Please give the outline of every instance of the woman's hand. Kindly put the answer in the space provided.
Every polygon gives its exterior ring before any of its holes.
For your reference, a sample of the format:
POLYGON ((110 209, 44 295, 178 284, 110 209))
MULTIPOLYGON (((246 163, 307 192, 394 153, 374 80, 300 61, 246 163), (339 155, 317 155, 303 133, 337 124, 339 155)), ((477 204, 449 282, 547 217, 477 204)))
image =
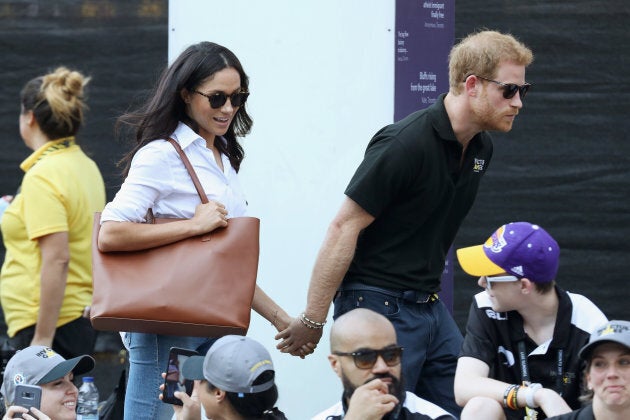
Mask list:
MULTIPOLYGON (((200 405, 198 395, 199 389, 201 386, 201 381, 195 380, 194 383, 193 390, 190 397, 184 392, 176 391, 172 394, 183 402, 183 406, 175 405, 171 405, 175 413, 175 418, 178 420, 199 420, 201 415, 200 405)), ((160 392, 159 399, 163 400, 164 382, 159 387, 160 392)), ((161 373, 162 378, 166 378, 166 372, 161 373)))
POLYGON ((200 393, 201 381, 195 380, 193 390, 189 397, 185 392, 177 391, 174 392, 174 396, 183 401, 183 406, 175 408, 176 416, 176 420, 198 420, 201 416, 201 405, 199 401, 198 392, 200 393))
POLYGON ((26 408, 21 406, 13 405, 8 408, 6 413, 2 420, 22 419, 31 420, 50 420, 50 417, 49 417, 38 409, 33 407, 30 410, 26 408), (20 415, 22 417, 15 417, 20 415))
POLYGON ((220 203, 212 201, 207 202, 209 203, 200 204, 196 207, 194 216, 190 220, 198 234, 202 234, 210 232, 218 228, 227 226, 227 211, 224 205, 220 203))

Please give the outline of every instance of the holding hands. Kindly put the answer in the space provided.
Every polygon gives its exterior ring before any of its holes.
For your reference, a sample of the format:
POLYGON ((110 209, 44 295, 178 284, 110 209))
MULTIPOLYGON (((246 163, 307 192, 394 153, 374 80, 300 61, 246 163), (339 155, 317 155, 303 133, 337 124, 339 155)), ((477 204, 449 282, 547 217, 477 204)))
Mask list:
POLYGON ((286 328, 278 333, 275 337, 276 340, 283 340, 275 347, 282 352, 303 358, 307 355, 313 353, 322 335, 325 322, 320 323, 310 320, 304 313, 293 319, 286 328))

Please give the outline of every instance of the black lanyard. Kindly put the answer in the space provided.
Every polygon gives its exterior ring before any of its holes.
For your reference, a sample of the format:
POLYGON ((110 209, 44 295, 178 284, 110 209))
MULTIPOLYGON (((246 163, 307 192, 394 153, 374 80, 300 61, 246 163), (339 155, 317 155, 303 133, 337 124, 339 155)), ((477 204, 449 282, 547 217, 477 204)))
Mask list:
MULTIPOLYGON (((531 383, 529 375, 527 357, 526 349, 524 340, 518 341, 518 350, 521 370, 522 380, 525 385, 531 383)), ((563 358, 563 349, 558 349, 557 356, 557 365, 556 390, 560 396, 562 396, 563 386, 563 369, 564 365, 563 358)))

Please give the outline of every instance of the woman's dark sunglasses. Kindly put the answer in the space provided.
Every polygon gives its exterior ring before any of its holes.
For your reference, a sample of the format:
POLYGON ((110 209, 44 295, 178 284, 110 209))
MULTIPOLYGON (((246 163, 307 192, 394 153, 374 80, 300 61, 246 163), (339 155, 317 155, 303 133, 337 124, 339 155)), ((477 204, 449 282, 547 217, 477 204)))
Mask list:
POLYGON ((221 108, 226 102, 229 97, 230 102, 233 107, 239 107, 243 105, 246 101, 249 95, 249 92, 239 92, 228 95, 222 92, 213 93, 209 95, 193 89, 193 92, 201 95, 207 98, 210 104, 211 108, 216 109, 221 108))
POLYGON ((511 83, 505 83, 475 75, 477 77, 486 81, 492 82, 501 86, 503 90, 503 97, 506 99, 510 99, 514 97, 517 92, 519 92, 521 100, 522 98, 523 100, 532 84, 527 83, 520 85, 515 84, 511 83))
POLYGON ((382 357, 385 363, 389 366, 397 366, 400 362, 403 349, 402 347, 388 347, 380 350, 364 350, 346 353, 347 352, 333 352, 334 355, 341 356, 347 356, 352 357, 356 367, 360 369, 371 369, 376 363, 378 356, 382 357))

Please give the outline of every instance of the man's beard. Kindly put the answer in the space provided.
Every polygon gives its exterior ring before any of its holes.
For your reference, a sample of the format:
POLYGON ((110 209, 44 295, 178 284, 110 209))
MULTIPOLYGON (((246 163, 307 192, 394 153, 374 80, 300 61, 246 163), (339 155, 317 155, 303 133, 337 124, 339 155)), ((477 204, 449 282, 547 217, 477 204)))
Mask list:
MULTIPOLYGON (((398 379, 390 374, 377 374, 365 381, 364 384, 370 382, 375 379, 381 379, 388 378, 392 381, 388 386, 388 393, 395 396, 401 403, 404 401, 405 390, 404 389, 404 380, 402 376, 398 379)), ((350 399, 357 387, 352 384, 343 371, 341 373, 341 378, 344 389, 343 395, 345 400, 349 402, 350 399)), ((387 416, 383 417, 387 419, 387 416)))

